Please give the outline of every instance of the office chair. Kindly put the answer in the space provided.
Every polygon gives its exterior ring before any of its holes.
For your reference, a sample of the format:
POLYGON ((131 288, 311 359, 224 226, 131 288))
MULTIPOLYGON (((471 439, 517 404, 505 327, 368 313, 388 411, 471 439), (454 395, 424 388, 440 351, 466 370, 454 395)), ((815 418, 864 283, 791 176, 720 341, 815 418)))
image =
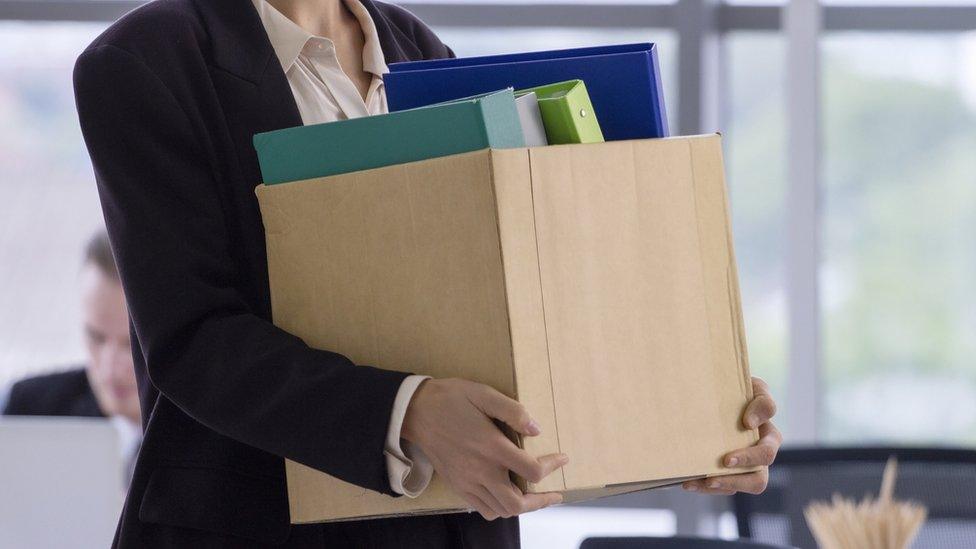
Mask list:
POLYGON ((588 538, 582 542, 579 549, 790 549, 784 547, 758 543, 748 540, 735 540, 729 541, 725 540, 688 537, 608 537, 604 538, 588 538))
POLYGON ((806 524, 803 513, 805 507, 814 500, 829 501, 833 493, 858 500, 869 494, 877 496, 886 462, 890 456, 897 456, 899 464, 895 493, 895 499, 915 501, 928 507, 928 517, 913 545, 913 549, 976 548, 976 450, 925 448, 866 448, 795 448, 781 450, 770 472, 769 486, 764 494, 757 496, 738 494, 732 498, 740 536, 762 542, 795 546, 806 549, 816 547, 814 539, 806 524))

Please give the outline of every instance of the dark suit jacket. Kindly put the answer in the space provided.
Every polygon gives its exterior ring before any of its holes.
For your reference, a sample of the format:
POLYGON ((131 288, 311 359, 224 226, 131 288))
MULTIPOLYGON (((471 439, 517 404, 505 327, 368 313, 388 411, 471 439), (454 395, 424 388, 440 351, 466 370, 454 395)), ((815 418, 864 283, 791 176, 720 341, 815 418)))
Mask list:
MULTIPOLYGON (((311 348, 271 323, 264 231, 253 189, 261 180, 252 140, 253 134, 302 124, 290 87, 250 0, 156 0, 126 15, 95 40, 79 57, 73 77, 81 127, 94 167, 102 208, 130 310, 133 349, 146 433, 116 539, 117 546, 200 545, 202 532, 237 540, 223 545, 271 544, 343 536, 351 532, 400 534, 370 538, 381 545, 407 539, 410 520, 372 522, 372 528, 356 530, 356 525, 290 529, 282 455, 374 491, 390 493, 383 450, 393 399, 406 374, 354 364, 341 355, 311 348)), ((361 1, 373 18, 388 63, 453 55, 423 23, 401 8, 370 0, 361 1)), ((495 537, 493 545, 512 543, 518 527, 501 521, 488 526, 466 518, 458 523, 442 518, 421 520, 432 540, 450 530, 452 540, 495 537)))
POLYGON ((76 366, 69 370, 27 378, 17 382, 12 386, 2 415, 37 416, 104 417, 91 388, 84 368, 76 366))

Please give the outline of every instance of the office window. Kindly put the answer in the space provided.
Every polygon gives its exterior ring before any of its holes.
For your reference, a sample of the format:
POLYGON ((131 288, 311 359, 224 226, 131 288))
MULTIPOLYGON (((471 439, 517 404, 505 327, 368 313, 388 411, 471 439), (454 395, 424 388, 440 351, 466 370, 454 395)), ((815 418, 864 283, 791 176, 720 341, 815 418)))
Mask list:
POLYGON ((769 383, 782 411, 776 422, 786 427, 789 407, 786 401, 786 376, 788 372, 785 271, 785 222, 784 204, 786 189, 786 108, 784 88, 785 39, 778 33, 738 32, 726 36, 724 60, 727 85, 725 101, 724 146, 735 242, 751 370, 753 375, 761 377, 769 383))
POLYGON ((824 438, 838 442, 892 440, 903 442, 970 443, 976 441, 976 270, 976 183, 976 34, 844 34, 830 34, 823 39, 824 133, 823 261, 821 271, 825 377, 824 438))
MULTIPOLYGON (((976 440, 976 274, 976 34, 958 30, 976 28, 976 0, 820 0, 826 7, 819 36, 821 103, 802 104, 786 90, 788 69, 800 74, 817 67, 787 64, 788 29, 782 28, 780 7, 790 8, 786 0, 726 0, 702 18, 701 3, 670 0, 402 0, 434 25, 443 40, 463 56, 605 44, 658 42, 669 118, 676 131, 679 102, 685 102, 685 125, 691 133, 719 105, 735 240, 752 372, 769 381, 781 407, 777 422, 790 442, 834 444, 868 443, 972 445, 976 440), (809 153, 820 158, 817 213, 802 226, 819 237, 819 312, 800 306, 791 326, 788 288, 807 274, 789 268, 790 248, 787 162, 809 153), (790 331, 813 342, 814 327, 820 327, 821 356, 804 371, 789 370, 790 331), (813 128, 786 126, 789 109, 819 109, 822 135, 808 150, 800 139, 813 128), (719 66, 724 75, 678 73, 679 43, 704 53, 703 71, 719 66), (714 94, 698 94, 698 84, 722 83, 714 94), (721 49, 699 48, 714 33, 720 37, 721 49), (930 7, 952 5, 952 13, 930 7)), ((83 243, 102 222, 92 174, 77 124, 70 79, 74 57, 130 2, 0 2, 0 17, 25 17, 52 22, 0 21, 0 283, 0 387, 28 373, 63 367, 83 358, 77 298, 77 274, 83 243), (95 17, 100 23, 54 22, 95 17)), ((698 509, 657 494, 647 505, 670 507, 677 512, 610 511, 561 507, 526 516, 522 533, 527 546, 549 543, 576 544, 586 534, 729 533, 728 516, 712 529, 698 509)))
POLYGON ((29 372, 65 367, 83 358, 76 279, 84 242, 102 222, 92 171, 78 125, 71 83, 71 72, 76 55, 107 25, 103 24, 0 22, 0 192, 0 266, 0 384, 0 388, 29 372))

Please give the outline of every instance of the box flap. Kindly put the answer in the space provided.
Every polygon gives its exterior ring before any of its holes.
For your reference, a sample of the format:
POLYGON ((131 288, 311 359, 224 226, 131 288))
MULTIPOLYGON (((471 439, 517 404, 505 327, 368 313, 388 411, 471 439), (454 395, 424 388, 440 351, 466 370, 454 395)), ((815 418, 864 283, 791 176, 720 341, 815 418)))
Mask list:
POLYGON ((727 451, 756 442, 756 432, 742 429, 738 420, 752 392, 742 338, 719 136, 530 148, 532 189, 552 387, 561 450, 572 457, 564 472, 566 489, 726 472, 719 460, 727 451), (612 411, 621 408, 645 421, 614 422, 612 411))
MULTIPOLYGON (((521 446, 532 455, 537 456, 560 452, 559 437, 556 421, 549 368, 549 354, 544 316, 532 192, 531 174, 528 149, 492 150, 492 176, 498 211, 499 240, 501 244, 512 347, 517 398, 540 425, 540 436, 521 438, 521 446)), ((527 488, 537 492, 561 490, 566 486, 560 469, 538 484, 532 485, 527 488)))
MULTIPOLYGON (((488 149, 477 152, 283 185, 263 186, 256 191, 266 227, 272 306, 275 325, 303 339, 311 347, 339 352, 356 363, 441 377, 459 377, 487 384, 513 397, 515 392, 511 344, 488 149)), ((394 498, 348 484, 311 468, 288 462, 287 471, 292 522, 315 522, 337 518, 411 513, 431 509, 456 509, 464 505, 437 476, 420 499, 394 498)))

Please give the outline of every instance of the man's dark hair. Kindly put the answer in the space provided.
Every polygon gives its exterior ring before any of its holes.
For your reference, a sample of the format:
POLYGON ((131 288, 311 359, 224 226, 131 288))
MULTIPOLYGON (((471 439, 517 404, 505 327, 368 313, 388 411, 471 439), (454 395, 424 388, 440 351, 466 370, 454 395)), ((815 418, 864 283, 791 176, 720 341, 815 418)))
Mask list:
POLYGON ((106 275, 118 280, 119 276, 116 264, 107 233, 102 229, 93 235, 88 242, 85 248, 84 259, 84 264, 93 264, 106 275))

